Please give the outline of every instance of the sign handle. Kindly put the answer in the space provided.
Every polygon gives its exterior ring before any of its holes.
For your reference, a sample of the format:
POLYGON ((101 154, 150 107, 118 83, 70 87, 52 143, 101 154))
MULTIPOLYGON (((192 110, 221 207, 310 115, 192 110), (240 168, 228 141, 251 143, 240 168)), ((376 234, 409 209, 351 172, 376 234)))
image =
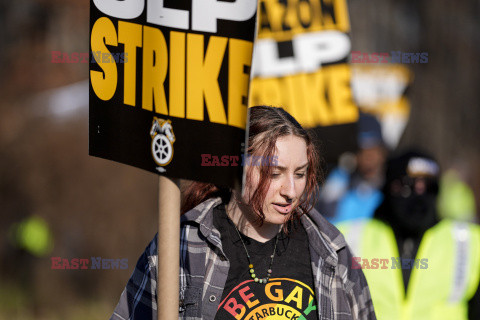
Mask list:
POLYGON ((159 181, 158 240, 158 260, 157 283, 157 310, 158 320, 178 319, 179 305, 179 271, 180 229, 180 195, 179 180, 160 176, 159 181))

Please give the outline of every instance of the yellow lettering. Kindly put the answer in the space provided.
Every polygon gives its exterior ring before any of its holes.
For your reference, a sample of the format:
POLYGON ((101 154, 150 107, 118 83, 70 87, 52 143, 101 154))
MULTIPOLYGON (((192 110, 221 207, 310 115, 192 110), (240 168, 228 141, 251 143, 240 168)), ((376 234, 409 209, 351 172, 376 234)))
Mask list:
POLYGON ((124 63, 124 104, 135 106, 136 104, 136 71, 137 59, 136 57, 137 47, 142 47, 142 25, 121 21, 118 22, 118 42, 125 44, 124 45, 124 51, 128 61, 124 63))
POLYGON ((287 3, 285 16, 284 17, 283 25, 282 27, 284 31, 293 30, 295 30, 298 26, 298 19, 296 15, 296 1, 288 1, 287 3))
POLYGON ((298 20, 300 23, 304 28, 308 28, 312 23, 312 18, 313 14, 312 5, 309 0, 303 1, 300 0, 297 4, 298 8, 298 20))
POLYGON ((151 111, 153 110, 153 104, 155 107, 155 112, 161 114, 168 115, 168 111, 165 94, 164 86, 163 84, 165 80, 168 67, 168 51, 165 39, 162 33, 159 29, 145 26, 144 31, 143 67, 143 83, 142 108, 151 111))
POLYGON ((323 72, 318 72, 311 75, 306 75, 304 73, 301 77, 303 86, 305 89, 305 95, 307 95, 308 113, 306 113, 310 119, 308 122, 311 126, 322 125, 328 125, 332 124, 332 121, 329 109, 330 108, 326 100, 325 91, 324 92, 325 84, 323 72))
POLYGON ((271 29, 271 25, 265 6, 265 2, 259 0, 258 5, 259 3, 258 10, 258 34, 262 34, 266 32, 270 33, 272 31, 271 29))
POLYGON ((228 125, 238 127, 244 129, 246 125, 247 102, 249 79, 249 74, 244 72, 244 66, 251 66, 252 55, 251 54, 253 45, 252 42, 234 39, 230 39, 229 44, 229 69, 228 92, 228 125))
POLYGON ((296 302, 297 304, 297 309, 302 309, 302 302, 303 290, 301 287, 297 286, 296 286, 288 296, 285 300, 286 303, 290 303, 292 300, 296 302))
POLYGON ((271 289, 274 285, 277 286, 281 286, 281 282, 268 282, 265 287, 265 293, 268 298, 273 301, 282 301, 283 299, 283 290, 281 289, 274 289, 276 296, 272 294, 271 289))
POLYGON ((336 124, 356 122, 358 118, 358 109, 353 102, 351 92, 350 84, 351 72, 350 68, 347 64, 331 65, 330 67, 324 69, 327 80, 328 86, 327 90, 330 102, 333 120, 332 122, 336 124))
POLYGON ((282 21, 286 15, 285 10, 286 12, 286 5, 281 3, 278 2, 280 1, 264 1, 266 10, 264 11, 267 16, 266 20, 270 21, 271 25, 271 30, 274 32, 282 32, 282 21))
POLYGON ((280 80, 276 79, 268 78, 266 79, 254 78, 251 83, 249 99, 249 106, 261 105, 264 104, 280 106, 284 107, 286 105, 283 99, 281 90, 280 85, 280 80))
POLYGON ((170 116, 182 118, 185 118, 185 33, 172 31, 170 34, 170 63, 169 80, 170 78, 169 87, 169 100, 170 104, 169 108, 170 116))
MULTIPOLYGON (((96 61, 103 71, 98 71, 90 70, 90 74, 91 84, 94 91, 98 98, 105 101, 110 100, 115 93, 118 79, 117 68, 116 63, 110 61, 102 62, 102 57, 94 55, 96 61)), ((97 20, 92 28, 91 35, 91 44, 92 52, 100 51, 103 54, 110 53, 106 46, 106 45, 117 46, 117 34, 114 26, 111 20, 105 17, 102 17, 97 20)))
POLYGON ((188 34, 187 39, 187 46, 188 48, 187 57, 187 118, 190 119, 204 121, 204 99, 210 122, 223 124, 227 124, 226 115, 218 82, 218 78, 227 44, 229 39, 215 36, 210 36, 208 47, 204 58, 204 36, 196 34, 188 34))
POLYGON ((346 0, 290 0, 282 2, 278 0, 260 0, 258 13, 260 22, 258 38, 273 38, 279 41, 286 41, 290 40, 296 35, 307 32, 313 32, 325 30, 338 30, 346 33, 350 31, 348 11, 346 0))
POLYGON ((309 114, 309 110, 307 106, 308 101, 313 99, 305 96, 305 91, 302 87, 303 83, 297 80, 303 75, 293 75, 295 76, 286 77, 285 79, 284 94, 288 94, 290 98, 291 102, 283 106, 291 115, 295 114, 298 121, 308 127, 314 124, 309 114))
POLYGON ((323 68, 312 74, 304 74, 292 75, 281 78, 256 78, 251 82, 249 106, 257 105, 270 104, 282 106, 298 120, 304 127, 327 126, 356 122, 358 118, 358 110, 353 101, 351 96, 350 79, 350 71, 349 66, 345 64, 334 65, 323 68))
POLYGON ((165 36, 160 29, 124 21, 118 21, 118 33, 112 21, 104 16, 95 22, 91 34, 91 45, 94 56, 102 71, 90 70, 91 84, 96 95, 103 100, 111 100, 117 89, 118 77, 117 66, 112 59, 104 59, 111 56, 107 46, 123 45, 125 57, 124 70, 123 104, 136 107, 137 103, 137 69, 138 59, 142 60, 141 97, 141 105, 142 109, 173 117, 204 121, 205 115, 210 122, 222 124, 244 129, 246 125, 246 117, 248 104, 249 70, 251 66, 253 43, 249 41, 213 36, 209 37, 207 48, 205 48, 205 35, 172 31, 170 32, 168 46, 165 36), (224 91, 220 91, 219 78, 222 69, 222 77, 228 84, 224 91), (136 55, 139 47, 142 51, 141 56, 136 55), (167 94, 165 88, 167 82, 169 90, 167 94), (222 98, 222 93, 229 94, 222 98))
POLYGON ((350 27, 348 11, 346 0, 333 0, 334 2, 335 13, 336 21, 336 29, 345 33, 350 31, 350 27))

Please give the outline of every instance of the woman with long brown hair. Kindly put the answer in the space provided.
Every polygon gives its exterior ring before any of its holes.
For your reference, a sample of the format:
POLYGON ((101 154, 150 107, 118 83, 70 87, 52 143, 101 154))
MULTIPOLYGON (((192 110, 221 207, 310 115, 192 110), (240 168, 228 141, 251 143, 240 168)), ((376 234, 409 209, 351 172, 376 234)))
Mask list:
MULTIPOLYGON (((256 161, 245 161, 246 184, 242 194, 210 184, 193 182, 184 191, 182 206, 180 252, 180 295, 179 318, 184 319, 346 319, 376 319, 367 285, 361 269, 352 269, 352 256, 342 235, 316 211, 312 209, 319 173, 319 157, 309 134, 294 118, 281 108, 259 106, 250 108, 250 118, 247 157, 256 161)), ((121 297, 112 319, 156 319, 156 294, 157 238, 155 237, 139 260, 138 264, 121 297)))

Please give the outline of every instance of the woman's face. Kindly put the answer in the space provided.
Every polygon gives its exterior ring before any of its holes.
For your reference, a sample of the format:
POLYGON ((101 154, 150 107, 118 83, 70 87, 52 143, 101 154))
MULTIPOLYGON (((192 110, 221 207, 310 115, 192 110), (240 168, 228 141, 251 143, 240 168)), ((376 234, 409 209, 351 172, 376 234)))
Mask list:
MULTIPOLYGON (((304 139, 293 135, 281 137, 276 141, 276 151, 275 156, 276 164, 272 169, 270 180, 270 184, 264 199, 263 210, 265 217, 264 223, 271 224, 283 224, 299 202, 304 192, 306 185, 308 164, 307 151, 307 146, 304 139)), ((256 188, 257 188, 260 174, 259 167, 251 167, 252 173, 251 185, 247 185, 245 191, 244 199, 247 203, 256 188)))

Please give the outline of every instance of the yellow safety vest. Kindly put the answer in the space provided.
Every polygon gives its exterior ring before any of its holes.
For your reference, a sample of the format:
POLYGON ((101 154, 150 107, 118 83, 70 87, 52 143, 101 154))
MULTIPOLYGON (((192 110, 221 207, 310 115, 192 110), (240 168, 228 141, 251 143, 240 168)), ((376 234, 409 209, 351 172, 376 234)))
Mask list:
POLYGON ((444 220, 428 230, 423 237, 418 250, 415 264, 413 264, 406 295, 404 287, 401 267, 398 263, 399 254, 393 230, 389 226, 378 220, 359 220, 342 224, 338 227, 344 234, 355 258, 353 265, 361 266, 368 283, 378 320, 401 320, 420 319, 424 320, 455 319, 468 319, 468 302, 473 296, 479 284, 480 272, 480 227, 473 224, 444 220))

